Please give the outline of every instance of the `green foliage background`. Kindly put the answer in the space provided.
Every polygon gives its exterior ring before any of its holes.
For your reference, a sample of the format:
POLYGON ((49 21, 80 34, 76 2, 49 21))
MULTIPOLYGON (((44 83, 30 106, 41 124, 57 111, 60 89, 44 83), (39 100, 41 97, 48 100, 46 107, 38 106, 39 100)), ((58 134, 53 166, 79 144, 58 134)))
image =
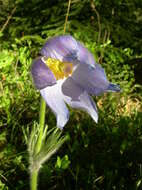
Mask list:
MULTIPOLYGON (((39 184, 39 189, 45 189, 88 190, 142 190, 142 77, 142 40, 141 36, 142 26, 142 0, 91 0, 72 0, 69 18, 67 25, 66 33, 73 35, 75 38, 83 42, 88 49, 94 54, 96 61, 101 63, 105 69, 108 77, 110 81, 120 84, 124 92, 116 94, 110 93, 94 98, 98 105, 99 113, 99 123, 96 125, 89 116, 82 112, 71 110, 70 120, 63 132, 68 135, 68 140, 59 151, 41 170, 39 184)), ((32 60, 37 56, 40 49, 49 37, 62 34, 67 9, 68 1, 64 0, 52 0, 48 1, 38 0, 0 0, 0 107, 0 189, 7 190, 24 190, 29 189, 28 157, 23 133, 23 129, 32 128, 33 124, 38 122, 39 102, 39 92, 34 89, 30 75, 29 70, 32 60)), ((47 109, 46 121, 51 129, 55 125, 55 118, 49 109, 47 109)))

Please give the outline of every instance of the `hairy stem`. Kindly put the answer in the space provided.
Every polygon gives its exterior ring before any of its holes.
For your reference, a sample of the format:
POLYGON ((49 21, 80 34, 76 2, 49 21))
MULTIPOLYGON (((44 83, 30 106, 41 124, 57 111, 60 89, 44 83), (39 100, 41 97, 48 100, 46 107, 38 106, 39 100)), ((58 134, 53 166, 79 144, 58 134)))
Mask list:
POLYGON ((35 151, 36 154, 40 151, 42 143, 42 138, 44 129, 45 119, 46 104, 43 98, 41 96, 41 99, 40 112, 39 119, 40 131, 37 144, 36 147, 36 151, 35 149, 36 153, 35 151))
POLYGON ((37 190, 37 183, 38 175, 38 171, 36 170, 37 171, 33 171, 31 174, 31 179, 30 180, 31 184, 29 185, 31 185, 30 189, 33 190, 37 190))
MULTIPOLYGON (((35 154, 36 154, 40 151, 42 144, 42 138, 44 129, 45 119, 46 104, 42 97, 41 98, 40 113, 39 120, 40 130, 39 134, 38 139, 35 150, 35 154)), ((37 190, 38 180, 38 174, 39 170, 33 170, 31 174, 31 179, 30 179, 31 181, 30 182, 31 190, 37 190)))

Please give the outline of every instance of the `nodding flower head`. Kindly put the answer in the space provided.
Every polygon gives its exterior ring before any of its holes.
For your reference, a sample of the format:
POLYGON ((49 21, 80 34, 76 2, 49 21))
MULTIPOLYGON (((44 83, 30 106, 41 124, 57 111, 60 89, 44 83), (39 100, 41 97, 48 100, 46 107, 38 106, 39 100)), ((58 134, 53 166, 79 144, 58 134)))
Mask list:
POLYGON ((118 85, 110 83, 107 79, 104 69, 98 64, 95 61, 92 54, 78 41, 69 35, 64 35, 52 38, 47 41, 43 47, 40 52, 41 56, 34 60, 31 66, 31 72, 34 83, 36 88, 39 89, 42 96, 55 115, 57 122, 57 126, 62 130, 69 118, 69 112, 66 104, 70 105, 71 107, 81 109, 86 111, 92 118, 96 123, 98 120, 98 114, 96 106, 93 100, 90 95, 99 95, 105 92, 111 91, 115 92, 119 92, 120 88, 118 85))

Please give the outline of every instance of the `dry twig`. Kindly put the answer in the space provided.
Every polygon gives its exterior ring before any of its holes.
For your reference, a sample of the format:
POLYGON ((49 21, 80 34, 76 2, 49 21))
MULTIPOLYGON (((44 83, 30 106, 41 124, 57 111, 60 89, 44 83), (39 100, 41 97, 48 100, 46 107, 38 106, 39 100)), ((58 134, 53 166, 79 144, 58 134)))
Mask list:
POLYGON ((63 33, 64 35, 66 31, 66 27, 68 19, 70 9, 71 1, 71 0, 68 1, 68 6, 66 15, 64 27, 64 31, 63 33))
POLYGON ((8 17, 6 21, 2 27, 0 31, 2 33, 5 29, 9 22, 16 10, 16 7, 14 7, 11 12, 11 13, 8 17))

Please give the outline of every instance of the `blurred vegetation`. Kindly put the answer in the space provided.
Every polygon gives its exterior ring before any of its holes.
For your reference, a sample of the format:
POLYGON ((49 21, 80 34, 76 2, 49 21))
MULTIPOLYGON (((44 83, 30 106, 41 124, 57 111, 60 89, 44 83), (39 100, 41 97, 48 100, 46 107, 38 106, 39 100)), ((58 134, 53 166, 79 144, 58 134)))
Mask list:
MULTIPOLYGON (((58 189, 73 190, 142 190, 142 77, 142 40, 141 36, 142 26, 142 0, 82 0, 72 0, 69 18, 66 32, 72 35, 77 39, 83 42, 88 49, 94 54, 96 61, 103 65, 110 81, 119 83, 124 92, 116 94, 109 93, 98 97, 94 97, 98 105, 99 113, 99 123, 95 124, 89 116, 82 112, 71 110, 70 120, 63 132, 68 135, 68 140, 56 155, 42 168, 39 183, 39 189, 60 190, 58 189)), ((40 49, 47 39, 55 35, 63 34, 63 26, 67 9, 68 1, 64 0, 52 0, 48 1, 38 0, 0 0, 0 189, 5 190, 29 190, 28 154, 27 156, 26 145, 23 133, 23 129, 30 128, 38 121, 39 103, 39 92, 34 89, 29 72, 30 65, 33 59, 37 56, 40 49)), ((49 109, 47 109, 46 121, 51 129, 55 125, 55 118, 49 109)))

